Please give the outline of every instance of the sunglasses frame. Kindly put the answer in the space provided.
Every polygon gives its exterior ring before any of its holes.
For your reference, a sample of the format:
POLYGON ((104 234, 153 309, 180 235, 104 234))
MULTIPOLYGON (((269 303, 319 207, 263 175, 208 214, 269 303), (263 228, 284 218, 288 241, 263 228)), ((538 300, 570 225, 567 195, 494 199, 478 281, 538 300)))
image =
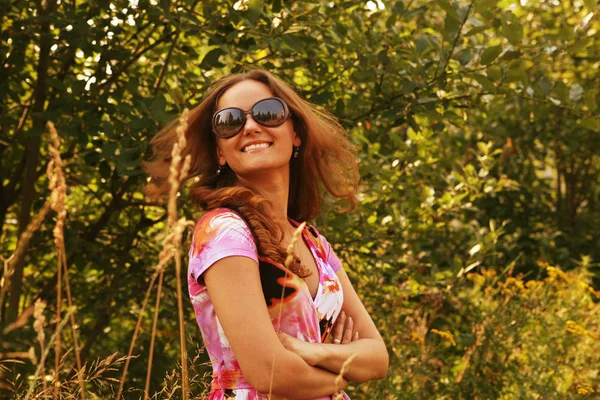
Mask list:
POLYGON ((283 125, 287 120, 291 114, 291 112, 286 102, 282 99, 278 97, 269 97, 260 100, 253 104, 249 110, 244 110, 240 108, 236 107, 227 107, 219 110, 214 113, 212 119, 212 129, 214 134, 219 137, 225 139, 234 137, 242 131, 247 121, 246 115, 251 114, 255 122, 262 126, 269 127, 277 127, 283 125), (254 118, 253 110, 256 105, 267 100, 275 100, 280 102, 283 106, 284 112, 284 116, 283 121, 275 125, 266 125, 262 123, 254 118), (216 129, 216 118, 218 114, 225 110, 237 110, 241 111, 243 117, 242 122, 238 130, 234 133, 230 135, 224 136, 218 133, 216 129))

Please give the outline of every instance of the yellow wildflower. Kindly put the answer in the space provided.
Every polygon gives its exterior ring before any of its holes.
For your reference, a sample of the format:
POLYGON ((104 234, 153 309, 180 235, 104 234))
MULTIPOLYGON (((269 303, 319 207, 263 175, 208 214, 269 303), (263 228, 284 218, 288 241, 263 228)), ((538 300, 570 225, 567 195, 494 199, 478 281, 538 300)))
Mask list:
POLYGON ((578 335, 583 336, 587 336, 593 339, 596 339, 596 335, 594 332, 590 331, 579 325, 575 322, 571 320, 567 320, 565 330, 568 332, 578 335))
POLYGON ((417 342, 421 345, 424 345, 424 338, 416 332, 414 331, 412 332, 411 333, 411 339, 409 339, 413 342, 417 342))
POLYGON ((577 393, 581 395, 585 395, 590 393, 594 393, 594 391, 591 385, 584 383, 580 383, 582 384, 579 384, 577 389, 577 393))
POLYGON ((560 278, 564 280, 567 280, 567 276, 561 269, 548 265, 546 268, 547 271, 549 276, 549 280, 556 280, 556 278, 560 278))
POLYGON ((448 331, 440 331, 436 329, 431 329, 431 332, 438 335, 439 336, 443 339, 451 343, 455 346, 456 346, 456 341, 455 343, 454 337, 452 333, 448 331))

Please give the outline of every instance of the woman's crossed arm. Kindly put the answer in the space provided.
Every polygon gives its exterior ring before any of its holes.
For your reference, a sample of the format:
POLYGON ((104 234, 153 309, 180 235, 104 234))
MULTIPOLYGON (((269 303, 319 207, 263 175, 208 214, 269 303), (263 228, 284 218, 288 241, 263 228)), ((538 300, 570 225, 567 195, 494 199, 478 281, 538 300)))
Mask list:
POLYGON ((359 383, 374 379, 383 379, 387 373, 389 358, 385 345, 374 323, 355 291, 344 269, 339 269, 337 273, 343 288, 344 296, 343 313, 349 316, 346 322, 343 314, 337 318, 343 320, 336 323, 334 337, 339 338, 340 332, 344 337, 340 344, 310 343, 301 341, 284 334, 280 334, 280 339, 286 348, 301 356, 309 365, 321 367, 338 375, 342 371, 342 367, 346 364, 343 376, 348 380, 359 383), (358 332, 358 338, 352 336, 358 332))
POLYGON ((246 380, 261 393, 271 393, 278 396, 299 399, 308 399, 330 395, 344 388, 347 383, 346 379, 337 379, 337 374, 327 370, 309 365, 298 355, 284 347, 276 334, 269 316, 263 294, 257 263, 250 258, 235 256, 220 259, 204 273, 204 280, 217 315, 246 380))

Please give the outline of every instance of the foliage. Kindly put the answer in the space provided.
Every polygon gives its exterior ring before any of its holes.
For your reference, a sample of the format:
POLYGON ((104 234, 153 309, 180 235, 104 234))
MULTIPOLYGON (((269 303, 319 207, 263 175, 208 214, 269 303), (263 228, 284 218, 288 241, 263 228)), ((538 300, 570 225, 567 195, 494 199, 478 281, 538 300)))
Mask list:
MULTIPOLYGON (((336 214, 333 202, 316 224, 333 244, 389 344, 392 362, 388 379, 353 389, 354 398, 440 397, 453 398, 585 396, 593 387, 598 340, 578 333, 597 330, 600 319, 584 271, 599 285, 600 161, 599 77, 600 29, 596 1, 482 0, 336 1, 265 1, 131 0, 66 2, 49 0, 42 2, 8 2, 1 8, 0 75, 0 219, 2 226, 0 253, 6 258, 15 251, 18 237, 48 198, 46 121, 53 121, 64 140, 61 157, 68 191, 64 241, 83 361, 88 363, 127 351, 165 229, 166 210, 145 200, 140 191, 146 179, 139 168, 152 134, 187 108, 197 104, 206 88, 220 76, 249 64, 267 68, 294 85, 299 94, 338 117, 360 149, 361 207, 351 214, 336 214), (552 277, 546 263, 578 272, 552 277), (452 337, 457 346, 442 340, 452 337)), ((37 298, 47 302, 47 319, 55 310, 57 267, 52 230, 56 222, 47 217, 33 237, 22 263, 6 262, 0 285, 0 302, 3 354, 16 353, 24 362, 0 370, 8 383, 33 375, 36 366, 26 355, 37 338, 27 319, 37 298), (16 319, 22 326, 7 330, 16 319)), ((166 274, 154 363, 172 372, 179 357, 174 273, 166 274)), ((131 362, 127 386, 141 390, 146 372, 151 327, 143 323, 135 358, 131 362)), ((164 383, 165 370, 153 368, 151 389, 156 392, 177 386, 175 373, 164 383)), ((195 345, 201 341, 188 303, 186 332, 195 345)), ((208 370, 204 353, 193 363, 200 378, 208 370)), ((186 217, 196 219, 199 213, 186 205, 184 192, 179 205, 186 217)), ((191 391, 200 396, 204 384, 198 381, 191 391)), ((64 346, 73 347, 72 333, 65 334, 64 346)), ((154 310, 149 306, 143 313, 147 323, 154 310)), ((70 352, 64 375, 74 363, 70 352)), ((102 386, 99 397, 114 391, 102 386)))
MULTIPOLYGON (((372 310, 384 323, 387 342, 392 344, 392 368, 388 382, 374 382, 357 388, 357 398, 382 398, 390 399, 435 398, 440 399, 485 398, 507 399, 522 398, 576 398, 595 397, 600 390, 598 375, 600 342, 598 334, 600 319, 600 292, 594 292, 583 269, 573 272, 566 272, 544 263, 547 278, 537 280, 528 280, 512 276, 510 270, 502 273, 487 269, 458 278, 449 274, 426 285, 411 279, 391 293, 375 294, 380 303, 386 302, 385 310, 372 310)), ((372 285, 368 285, 368 293, 378 293, 372 285)))

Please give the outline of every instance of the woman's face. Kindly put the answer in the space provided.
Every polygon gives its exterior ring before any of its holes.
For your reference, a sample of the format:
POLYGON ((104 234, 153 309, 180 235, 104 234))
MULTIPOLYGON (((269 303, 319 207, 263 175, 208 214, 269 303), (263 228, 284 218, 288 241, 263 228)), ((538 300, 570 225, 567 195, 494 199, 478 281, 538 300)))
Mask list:
MULTIPOLYGON (((221 166, 226 164, 242 179, 255 179, 275 173, 285 173, 289 175, 289 163, 294 147, 299 147, 301 143, 300 138, 296 136, 290 117, 281 125, 277 127, 266 127, 255 122, 251 114, 247 114, 245 124, 241 131, 233 137, 225 139, 217 137, 217 155, 221 166)), ((227 89, 220 97, 216 109, 220 110, 228 107, 235 107, 248 111, 257 101, 274 96, 264 83, 253 80, 244 80, 227 89)))

